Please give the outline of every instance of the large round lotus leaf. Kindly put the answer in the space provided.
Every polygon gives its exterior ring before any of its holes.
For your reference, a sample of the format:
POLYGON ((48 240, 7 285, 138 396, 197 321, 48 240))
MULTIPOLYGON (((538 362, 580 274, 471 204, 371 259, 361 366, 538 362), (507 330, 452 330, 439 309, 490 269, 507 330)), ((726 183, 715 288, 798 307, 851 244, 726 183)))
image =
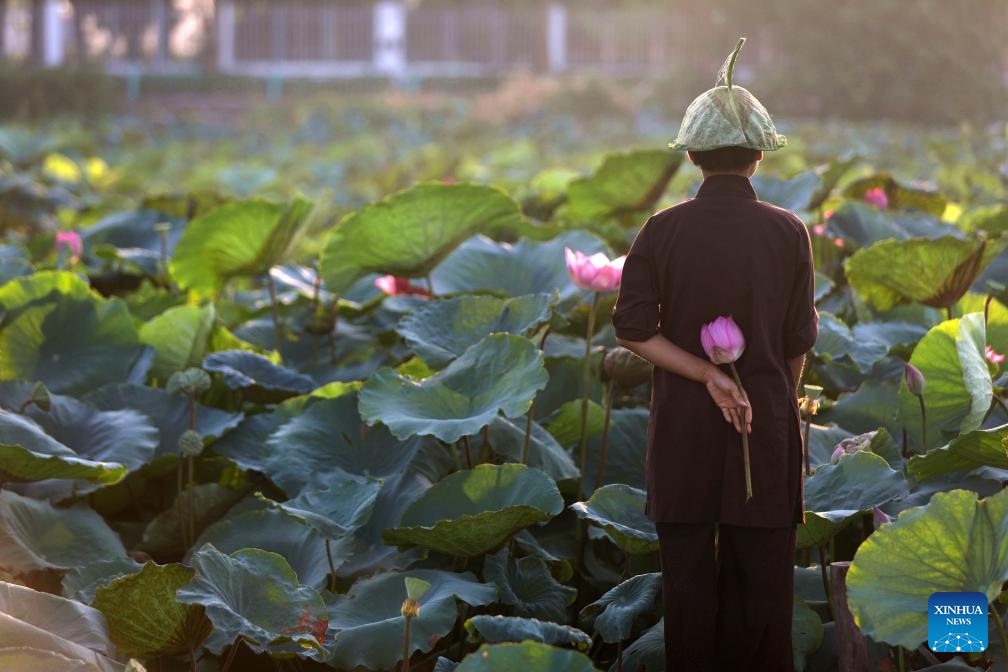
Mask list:
POLYGON ((495 554, 486 556, 484 563, 484 576, 487 582, 495 584, 499 590, 500 602, 513 606, 517 615, 553 621, 566 621, 566 609, 573 602, 577 595, 577 589, 557 582, 553 577, 545 561, 537 557, 510 558, 506 548, 495 554))
POLYGON ((473 434, 489 423, 501 412, 507 417, 519 416, 527 411, 537 391, 545 387, 548 379, 541 351, 528 339, 507 334, 491 334, 472 346, 439 373, 417 382, 389 368, 380 369, 362 387, 359 394, 360 414, 372 425, 380 421, 402 440, 414 435, 432 435, 450 444, 465 435, 473 434))
MULTIPOLYGON (((530 435, 527 465, 541 470, 557 481, 577 479, 580 473, 572 458, 549 432, 538 423, 533 421, 530 435)), ((521 462, 525 439, 527 416, 511 419, 498 416, 491 421, 488 431, 489 442, 495 454, 503 457, 508 462, 521 462)), ((482 438, 477 435, 471 438, 472 446, 480 445, 482 438)))
POLYGON ((384 531, 382 535, 386 543, 403 546, 414 545, 424 546, 446 554, 467 557, 478 556, 502 544, 515 532, 532 524, 546 521, 561 513, 563 501, 554 481, 541 471, 510 463, 502 465, 481 464, 470 470, 462 470, 448 476, 433 486, 405 510, 398 527, 384 531))
POLYGON ((876 506, 880 506, 907 493, 907 484, 901 472, 891 469, 885 459, 866 451, 860 451, 842 457, 836 465, 826 464, 818 467, 812 475, 805 478, 804 495, 806 514, 806 523, 797 527, 797 545, 802 548, 817 547, 825 543, 855 516, 876 506))
POLYGON ((794 599, 792 617, 792 631, 791 635, 795 672, 803 672, 806 668, 806 657, 821 647, 824 633, 822 620, 818 613, 809 607, 804 600, 796 595, 794 599))
POLYGON ((329 664, 339 669, 393 670, 402 658, 405 621, 399 610, 407 596, 405 578, 410 577, 428 582, 431 587, 419 600, 419 615, 411 621, 410 652, 430 652, 440 639, 450 634, 458 617, 456 598, 472 606, 488 605, 497 599, 497 591, 494 586, 480 583, 471 572, 456 573, 427 569, 418 569, 400 573, 385 573, 358 581, 346 595, 334 596, 329 605, 329 641, 335 641, 330 649, 332 654, 329 664))
POLYGON ((180 286, 205 294, 216 293, 233 276, 264 276, 271 267, 284 261, 297 239, 310 208, 310 204, 304 201, 295 201, 289 205, 250 200, 241 202, 228 203, 194 219, 189 223, 177 245, 170 266, 172 275, 180 286))
POLYGON ((518 669, 527 672, 597 672, 591 661, 583 652, 557 648, 539 642, 527 641, 519 643, 484 644, 475 652, 467 656, 456 669, 456 672, 513 672, 518 669))
POLYGON ((977 430, 962 435, 950 441, 948 445, 931 449, 926 454, 912 456, 908 463, 908 471, 919 482, 948 472, 969 471, 979 467, 988 466, 1003 470, 1008 468, 1008 424, 988 430, 977 430))
POLYGON ((645 504, 645 491, 622 484, 610 484, 602 487, 595 492, 588 501, 575 503, 569 507, 581 518, 584 518, 601 527, 624 552, 635 554, 651 553, 658 550, 658 538, 654 523, 647 518, 644 512, 645 504))
POLYGON ((93 601, 98 588, 119 577, 139 572, 145 566, 126 555, 108 560, 102 560, 76 567, 65 574, 61 580, 62 592, 65 597, 89 604, 93 601))
POLYGON ((951 306, 963 296, 990 261, 1008 247, 1008 236, 989 239, 961 239, 951 236, 936 238, 917 238, 906 240, 885 240, 858 251, 845 261, 845 272, 850 285, 863 298, 879 310, 886 311, 903 302, 913 301, 937 308, 951 306))
POLYGON ((263 457, 259 469, 290 496, 296 496, 315 475, 338 468, 350 473, 382 479, 401 473, 412 460, 423 440, 415 437, 400 442, 383 426, 368 427, 361 419, 357 409, 357 394, 348 394, 335 398, 314 400, 307 404, 304 411, 272 432, 265 443, 269 453, 263 457))
POLYGON ((140 248, 155 252, 160 255, 162 248, 162 234, 155 229, 160 224, 168 224, 170 228, 165 234, 166 252, 170 257, 185 227, 185 218, 168 216, 162 212, 148 209, 141 209, 114 213, 106 216, 83 230, 81 234, 86 247, 90 248, 102 244, 112 245, 117 248, 140 248))
POLYGON ((664 670, 665 662, 664 629, 664 620, 660 619, 654 626, 649 628, 639 637, 625 649, 623 668, 617 672, 627 672, 639 670, 664 670))
POLYGON ((324 537, 331 539, 352 533, 368 522, 374 507, 376 498, 382 487, 382 482, 376 479, 352 474, 336 469, 319 476, 311 482, 293 499, 279 503, 257 494, 259 498, 315 530, 324 537))
MULTIPOLYGON (((987 309, 986 335, 988 344, 998 353, 1008 353, 1008 306, 996 299, 991 299, 987 309)), ((963 315, 976 312, 984 312, 988 297, 984 294, 970 292, 962 298, 954 309, 955 313, 963 315)))
POLYGON ((11 245, 0 245, 0 285, 4 284, 13 278, 31 275, 34 269, 26 252, 22 247, 11 245))
POLYGON ((190 558, 196 574, 191 582, 176 591, 176 600, 183 604, 202 605, 221 640, 231 641, 240 636, 252 650, 260 653, 268 651, 271 644, 292 641, 302 646, 303 655, 321 658, 328 622, 326 606, 318 592, 313 588, 299 584, 297 576, 282 556, 256 548, 244 548, 226 556, 210 544, 206 544, 190 558))
POLYGON ((813 207, 813 201, 823 182, 822 178, 813 170, 806 170, 787 180, 775 176, 763 175, 755 175, 750 178, 752 184, 760 200, 794 211, 806 211, 813 207))
POLYGON ((132 366, 143 351, 126 305, 121 300, 73 299, 55 293, 52 300, 42 300, 7 315, 8 321, 0 332, 0 350, 5 354, 0 360, 0 379, 41 380, 54 393, 80 394, 105 384, 127 380, 132 366))
POLYGON ((424 183, 369 206, 344 218, 330 231, 321 260, 321 272, 329 291, 339 293, 351 286, 355 280, 370 272, 387 273, 399 276, 417 277, 426 275, 463 241, 477 231, 509 226, 520 226, 523 218, 517 204, 501 190, 490 186, 460 184, 456 185, 424 183))
MULTIPOLYGON (((320 588, 325 584, 329 571, 324 538, 311 528, 294 522, 280 511, 266 509, 235 512, 207 528, 198 538, 193 548, 198 549, 208 544, 225 553, 232 553, 243 548, 258 548, 282 556, 300 579, 301 584, 320 588)), ((330 544, 334 565, 339 566, 350 554, 353 548, 348 544, 330 544)))
MULTIPOLYGON (((923 396, 927 419, 927 448, 939 447, 959 435, 979 428, 990 406, 993 396, 993 385, 984 355, 985 345, 983 313, 971 313, 959 319, 948 320, 932 328, 913 351, 910 361, 925 376, 926 384, 923 396)), ((911 446, 923 451, 923 438, 919 399, 910 393, 904 380, 900 385, 899 394, 900 412, 911 446)))
MULTIPOLYGON (((546 429, 556 440, 562 446, 574 446, 580 441, 581 433, 581 419, 582 399, 571 399, 562 404, 555 412, 546 418, 547 424, 546 429)), ((589 399, 587 407, 587 415, 584 434, 590 439, 601 434, 605 424, 605 411, 603 407, 593 400, 589 399)), ((536 410, 540 410, 542 398, 538 396, 536 410)), ((551 374, 551 383, 555 379, 551 374)))
POLYGON ((612 253, 600 238, 582 231, 566 231, 549 241, 535 242, 524 239, 512 244, 496 242, 482 235, 468 239, 433 271, 431 275, 435 291, 440 293, 488 290, 501 293, 505 296, 520 296, 529 294, 548 293, 559 290, 561 302, 583 294, 570 280, 564 259, 564 246, 590 255, 599 252, 612 253))
POLYGON ((442 301, 428 303, 407 316, 400 322, 397 331, 422 360, 434 368, 441 368, 460 355, 470 346, 490 333, 501 332, 529 336, 550 320, 552 307, 557 299, 556 293, 529 295, 505 299, 482 295, 465 295, 442 301))
POLYGON ((649 573, 635 576, 619 584, 605 593, 601 598, 583 608, 578 616, 582 619, 594 624, 595 629, 608 644, 627 640, 630 636, 637 617, 653 612, 656 598, 662 589, 661 573, 649 573))
POLYGON ((893 209, 918 210, 940 218, 946 210, 947 200, 941 193, 912 188, 903 185, 898 182, 890 175, 883 173, 862 178, 849 183, 844 188, 843 195, 848 198, 863 199, 866 191, 873 189, 880 188, 884 191, 887 198, 887 207, 893 209))
POLYGON ((464 625, 471 638, 478 638, 490 644, 509 642, 533 641, 556 646, 574 648, 581 651, 587 651, 592 643, 592 639, 587 633, 570 626, 528 618, 485 615, 478 615, 467 620, 464 625))
POLYGON ((216 313, 212 305, 198 306, 189 304, 170 308, 141 326, 139 333, 140 340, 156 350, 155 360, 150 373, 157 380, 164 384, 173 373, 192 367, 198 367, 204 357, 215 322, 216 313))
POLYGON ((896 520, 875 531, 857 550, 847 577, 848 602, 859 628, 874 640, 913 649, 927 638, 928 599, 932 593, 944 591, 974 591, 983 593, 993 602, 1008 577, 1008 490, 978 501, 976 493, 964 490, 935 493, 926 506, 903 511, 896 520))
POLYGON ((263 467, 271 452, 266 443, 267 438, 275 431, 295 417, 316 400, 301 398, 295 398, 274 406, 270 411, 246 416, 237 427, 213 443, 213 453, 230 459, 242 469, 263 472, 263 467))
MULTIPOLYGON (((641 489, 645 489, 645 464, 647 440, 647 430, 649 422, 649 409, 637 407, 614 409, 611 414, 606 453, 606 461, 601 485, 621 483, 641 489)), ((601 455, 602 433, 600 429, 599 432, 589 438, 588 443, 582 496, 590 496, 594 491, 594 485, 601 455)))
POLYGON ((126 474, 126 465, 114 462, 97 462, 79 457, 75 452, 47 434, 31 419, 0 409, 0 480, 7 482, 30 482, 48 479, 82 479, 101 484, 110 484, 120 481, 126 474))
MULTIPOLYGON (((53 651, 28 647, 6 647, 0 649, 0 667, 7 672, 104 672, 94 664, 80 659, 75 659, 53 651)), ((116 666, 107 669, 122 669, 116 666)))
POLYGON ((97 561, 126 556, 126 550, 118 536, 97 513, 84 505, 57 509, 47 502, 26 498, 9 491, 1 491, 0 496, 0 566, 19 572, 27 572, 46 568, 69 569, 97 561))
POLYGON ((896 384, 868 377, 854 393, 842 393, 833 407, 820 410, 816 420, 823 423, 832 423, 852 433, 863 433, 883 427, 891 434, 900 435, 902 426, 898 419, 898 388, 896 384))
MULTIPOLYGON (((136 410, 147 416, 159 430, 160 440, 154 458, 179 454, 179 438, 189 427, 190 403, 184 395, 171 394, 161 389, 124 384, 103 387, 84 396, 82 400, 102 410, 110 411, 127 408, 136 410)), ((206 441, 219 437, 238 425, 243 416, 239 413, 231 413, 197 404, 195 418, 195 431, 206 441)))
POLYGON ((591 176, 573 180, 568 186, 568 214, 573 220, 581 222, 594 221, 615 217, 629 225, 633 223, 639 226, 641 214, 653 212, 655 205, 664 193, 668 184, 682 163, 683 156, 659 150, 639 150, 607 155, 598 170, 591 176))
POLYGON ((848 247, 863 248, 888 239, 904 240, 910 238, 936 238, 947 236, 962 239, 967 238, 960 230, 930 215, 919 213, 883 211, 862 202, 847 202, 836 209, 828 221, 828 231, 831 235, 844 240, 848 247))
MULTIPOLYGON (((248 493, 243 490, 229 488, 215 483, 202 483, 186 489, 166 508, 149 521, 144 529, 138 549, 156 557, 177 557, 191 550, 188 545, 193 543, 192 535, 189 531, 190 521, 196 535, 201 534, 207 527, 221 518, 248 493)), ((222 544, 215 544, 218 548, 222 548, 222 544)))
POLYGON ((100 300, 99 296, 93 292, 85 280, 75 273, 60 271, 40 271, 31 275, 18 277, 0 286, 0 306, 9 313, 39 300, 52 301, 71 299, 85 301, 91 299, 100 300))
POLYGON ((856 338, 850 328, 840 319, 825 311, 819 311, 819 333, 812 352, 827 365, 834 365, 852 363, 861 374, 868 374, 876 363, 888 353, 888 346, 883 342, 869 338, 856 338))
POLYGON ((206 371, 219 374, 227 387, 233 390, 242 390, 244 396, 255 403, 275 403, 289 397, 308 393, 317 386, 312 379, 295 371, 275 364, 265 357, 256 353, 240 350, 227 350, 209 355, 203 362, 203 367, 206 371))
POLYGON ((119 578, 97 590, 93 606, 104 614, 108 621, 111 641, 124 653, 141 657, 168 655, 185 655, 197 650, 213 629, 202 606, 176 602, 176 591, 190 582, 194 575, 193 570, 178 564, 158 565, 149 561, 140 572, 119 578))

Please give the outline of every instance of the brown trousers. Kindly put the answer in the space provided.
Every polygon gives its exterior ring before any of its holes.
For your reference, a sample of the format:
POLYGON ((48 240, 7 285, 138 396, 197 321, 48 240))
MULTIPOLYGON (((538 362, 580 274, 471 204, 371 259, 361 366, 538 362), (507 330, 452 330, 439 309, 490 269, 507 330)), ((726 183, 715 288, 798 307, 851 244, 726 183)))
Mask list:
POLYGON ((795 559, 795 528, 757 528, 718 524, 656 523, 659 539, 663 578, 664 624, 667 672, 794 672, 791 633, 793 601, 793 570, 795 559))

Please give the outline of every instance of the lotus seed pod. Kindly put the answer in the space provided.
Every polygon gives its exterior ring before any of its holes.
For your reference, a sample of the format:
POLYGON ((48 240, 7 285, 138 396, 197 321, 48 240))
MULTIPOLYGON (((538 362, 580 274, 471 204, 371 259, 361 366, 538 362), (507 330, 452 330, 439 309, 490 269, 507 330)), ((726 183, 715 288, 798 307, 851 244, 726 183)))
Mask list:
POLYGON ((774 151, 786 145, 786 137, 777 132, 769 114, 762 104, 745 88, 733 84, 733 74, 736 58, 746 38, 740 38, 735 48, 726 61, 718 75, 718 81, 725 80, 725 85, 717 85, 701 94, 691 102, 687 109, 675 141, 669 144, 670 149, 682 151, 706 151, 729 146, 738 146, 765 151, 774 151))
POLYGON ((408 597, 403 603, 401 607, 401 615, 408 618, 415 618, 419 616, 419 604, 417 600, 408 597))
POLYGON ((204 446, 199 434, 192 430, 188 430, 180 436, 179 443, 179 449, 182 456, 189 457, 195 457, 200 455, 203 451, 204 446))
POLYGON ((166 386, 166 391, 172 394, 184 391, 187 393, 196 393, 203 392, 209 389, 212 382, 209 375, 204 370, 194 367, 175 373, 170 377, 166 386))
POLYGON ((631 389, 647 382, 651 379, 653 367, 651 363, 625 348, 618 347, 608 351, 603 360, 603 367, 608 377, 622 387, 626 389, 631 389))

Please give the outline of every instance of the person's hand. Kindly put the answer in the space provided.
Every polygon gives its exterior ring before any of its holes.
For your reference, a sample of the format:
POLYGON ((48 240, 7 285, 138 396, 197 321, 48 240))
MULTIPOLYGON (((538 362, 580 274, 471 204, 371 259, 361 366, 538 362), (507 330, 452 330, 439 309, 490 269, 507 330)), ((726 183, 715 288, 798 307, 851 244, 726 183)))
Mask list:
POLYGON ((734 380, 718 368, 712 365, 711 369, 706 379, 705 384, 707 390, 715 404, 720 408, 726 421, 733 425, 737 432, 742 433, 741 417, 745 417, 746 432, 751 434, 752 410, 747 397, 740 392, 734 380))

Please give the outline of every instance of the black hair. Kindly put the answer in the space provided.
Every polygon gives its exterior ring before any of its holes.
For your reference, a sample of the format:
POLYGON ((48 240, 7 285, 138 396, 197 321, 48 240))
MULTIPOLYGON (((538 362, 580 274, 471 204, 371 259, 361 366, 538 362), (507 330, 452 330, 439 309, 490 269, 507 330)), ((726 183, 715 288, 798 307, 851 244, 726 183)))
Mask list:
POLYGON ((703 170, 714 172, 740 171, 748 167, 758 159, 758 150, 737 146, 730 146, 706 151, 692 152, 691 161, 703 170))

